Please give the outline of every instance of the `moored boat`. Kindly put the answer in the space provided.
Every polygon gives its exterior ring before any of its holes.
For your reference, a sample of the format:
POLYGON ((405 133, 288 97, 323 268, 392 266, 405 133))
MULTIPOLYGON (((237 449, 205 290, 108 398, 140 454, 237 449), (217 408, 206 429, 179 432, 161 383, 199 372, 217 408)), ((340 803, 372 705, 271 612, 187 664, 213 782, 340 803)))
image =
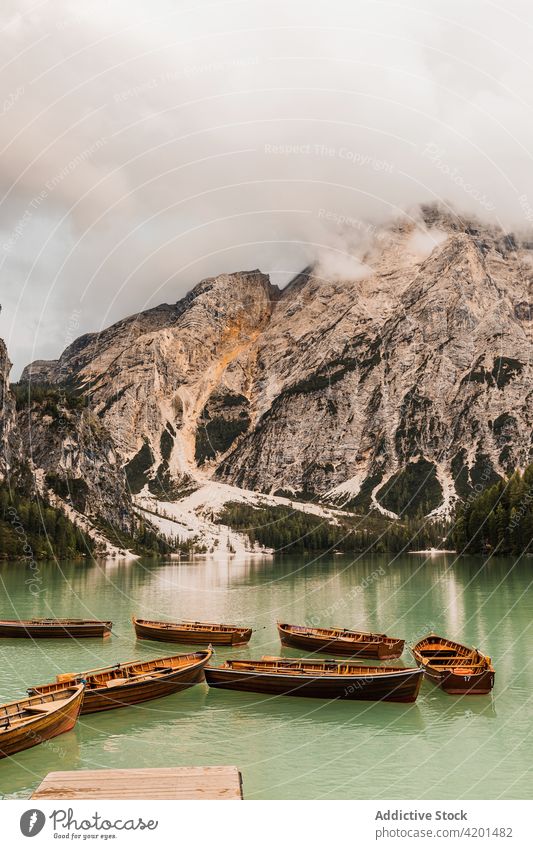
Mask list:
POLYGON ((476 649, 430 633, 411 648, 415 661, 429 679, 450 694, 489 694, 494 686, 495 671, 490 658, 484 655, 476 649))
POLYGON ((52 693, 35 695, 0 705, 0 758, 13 755, 59 735, 72 729, 79 715, 83 699, 84 685, 80 684, 61 686, 52 693))
POLYGON ((28 620, 0 620, 0 637, 33 638, 69 638, 106 637, 111 634, 113 622, 109 621, 82 619, 70 619, 64 618, 58 619, 35 618, 28 620))
POLYGON ((83 672, 58 675, 55 683, 41 685, 30 688, 29 693, 44 695, 55 692, 67 683, 82 682, 86 685, 81 714, 88 714, 136 704, 169 695, 204 681, 204 667, 212 656, 212 649, 202 651, 159 658, 148 661, 137 660, 83 672))
POLYGON ((177 622, 154 621, 133 617, 132 621, 138 638, 143 639, 190 644, 204 644, 218 646, 238 646, 249 642, 253 629, 240 627, 235 625, 219 624, 185 620, 177 622))
POLYGON ((377 700, 400 702, 414 702, 417 697, 423 675, 422 670, 417 668, 377 667, 365 667, 346 661, 303 659, 293 658, 264 657, 260 660, 229 660, 219 666, 213 667, 207 666, 205 670, 206 680, 210 687, 277 695, 284 695, 330 699, 377 700))
POLYGON ((404 648, 404 640, 381 634, 371 633, 340 628, 312 627, 277 623, 278 631, 282 645, 313 652, 325 652, 344 656, 361 657, 375 659, 395 659, 400 657, 404 648))

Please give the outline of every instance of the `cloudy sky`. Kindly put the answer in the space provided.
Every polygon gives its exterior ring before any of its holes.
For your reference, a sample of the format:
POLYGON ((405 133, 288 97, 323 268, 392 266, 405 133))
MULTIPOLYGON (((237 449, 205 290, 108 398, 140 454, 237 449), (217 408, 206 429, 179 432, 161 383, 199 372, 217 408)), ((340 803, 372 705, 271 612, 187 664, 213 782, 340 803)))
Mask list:
POLYGON ((531 226, 533 219, 533 19, 528 2, 393 0, 116 0, 3 0, 1 7, 0 188, 1 198, 0 271, 0 329, 15 363, 14 378, 29 360, 55 356, 79 333, 100 328, 125 315, 164 301, 174 302, 204 276, 258 266, 282 283, 321 253, 343 251, 342 218, 381 223, 436 199, 514 229, 531 226))

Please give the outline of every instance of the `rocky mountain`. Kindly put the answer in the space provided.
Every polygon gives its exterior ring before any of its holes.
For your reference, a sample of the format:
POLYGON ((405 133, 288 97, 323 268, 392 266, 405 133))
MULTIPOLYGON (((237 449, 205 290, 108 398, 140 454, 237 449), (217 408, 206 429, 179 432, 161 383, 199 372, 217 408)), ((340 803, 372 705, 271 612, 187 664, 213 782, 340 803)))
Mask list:
POLYGON ((212 449, 209 428, 198 424, 221 404, 225 430, 243 432, 242 404, 246 408, 250 402, 240 391, 253 380, 253 365, 241 367, 232 375, 232 363, 249 352, 267 326, 279 291, 270 285, 267 276, 255 271, 205 280, 175 306, 166 305, 131 317, 101 333, 84 336, 69 347, 57 362, 31 364, 22 375, 22 383, 43 382, 76 389, 90 399, 91 409, 112 435, 115 444, 126 462, 125 469, 133 492, 137 492, 148 482, 151 488, 159 490, 164 483, 175 486, 195 476, 208 455, 216 456, 234 442, 232 434, 219 434, 219 450, 212 449), (222 399, 217 399, 217 386, 221 388, 222 399))
POLYGON ((132 533, 132 505, 121 460, 109 432, 79 396, 62 388, 58 391, 46 389, 43 393, 33 392, 30 403, 23 394, 18 397, 17 428, 24 455, 30 462, 41 488, 45 488, 55 502, 66 504, 74 519, 77 514, 94 520, 96 525, 101 524, 132 533))
POLYGON ((4 341, 0 339, 0 484, 7 479, 12 497, 22 496, 31 500, 37 493, 44 498, 44 505, 52 504, 92 539, 100 553, 117 553, 124 546, 116 538, 121 531, 129 535, 133 532, 133 512, 131 499, 122 464, 112 439, 100 421, 85 404, 81 396, 64 388, 34 383, 10 387, 9 376, 11 366, 4 341))
MULTIPOLYGON (((221 484, 278 496, 328 502, 362 510, 372 508, 391 515, 447 512, 455 501, 532 461, 533 246, 501 231, 433 208, 423 210, 418 220, 404 219, 364 240, 352 275, 331 270, 327 259, 298 275, 282 292, 270 284, 268 277, 258 271, 224 274, 201 282, 181 301, 132 316, 101 333, 82 336, 55 361, 34 363, 23 372, 22 383, 49 384, 81 394, 91 410, 91 429, 54 445, 51 458, 35 454, 38 467, 73 468, 76 476, 85 480, 114 471, 107 497, 122 492, 120 465, 134 495, 168 505, 202 486, 221 484), (88 464, 87 446, 94 445, 99 427, 106 435, 98 444, 102 463, 88 464)), ((127 498, 121 495, 121 510, 127 511, 127 498)))
POLYGON ((476 484, 487 485, 497 477, 531 462, 533 416, 531 386, 532 341, 531 254, 500 234, 468 226, 460 232, 449 226, 425 259, 408 255, 413 231, 393 233, 373 262, 371 274, 358 281, 332 281, 316 274, 307 274, 286 292, 255 349, 256 374, 249 396, 254 413, 251 428, 220 463, 215 474, 240 486, 267 491, 278 489, 347 500, 357 507, 373 505, 392 512, 443 509, 458 497, 466 497, 476 484))
POLYGON ((4 341, 0 339, 0 481, 3 480, 15 462, 20 459, 21 448, 16 423, 15 399, 9 388, 9 376, 11 369, 11 364, 8 358, 7 351, 4 341))

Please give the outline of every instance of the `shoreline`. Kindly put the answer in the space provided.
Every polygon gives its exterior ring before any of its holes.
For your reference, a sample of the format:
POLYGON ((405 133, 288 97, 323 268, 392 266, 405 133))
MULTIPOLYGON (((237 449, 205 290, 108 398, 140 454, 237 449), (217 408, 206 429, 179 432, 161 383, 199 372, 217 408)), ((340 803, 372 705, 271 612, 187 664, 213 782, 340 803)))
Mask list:
POLYGON ((435 549, 431 549, 421 550, 408 550, 407 554, 423 555, 427 555, 434 556, 444 554, 450 554, 457 555, 458 552, 456 550, 448 549, 435 549))

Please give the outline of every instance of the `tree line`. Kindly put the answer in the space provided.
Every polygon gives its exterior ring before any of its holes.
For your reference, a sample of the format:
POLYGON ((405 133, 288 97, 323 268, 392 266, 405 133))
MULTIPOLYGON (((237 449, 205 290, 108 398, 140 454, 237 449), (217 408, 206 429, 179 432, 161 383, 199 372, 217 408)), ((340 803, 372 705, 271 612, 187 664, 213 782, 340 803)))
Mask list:
POLYGON ((0 483, 0 559, 10 559, 41 560, 55 557, 59 559, 72 558, 92 553, 93 548, 92 541, 60 510, 51 506, 46 499, 27 492, 9 488, 5 483, 0 483))
POLYGON ((378 553, 393 552, 442 547, 446 547, 449 524, 441 521, 391 520, 385 517, 371 514, 361 517, 336 516, 338 524, 332 524, 331 519, 294 509, 288 506, 268 505, 256 507, 232 501, 226 505, 219 515, 217 521, 245 533, 252 544, 257 543, 280 552, 300 553, 318 551, 340 551, 348 553, 370 551, 378 553))
POLYGON ((480 553, 520 554, 533 551, 533 463, 522 472, 517 471, 509 478, 496 483, 462 504, 457 509, 452 536, 457 552, 480 553))
MULTIPOLYGON (((336 521, 282 505, 267 505, 255 507, 237 502, 227 503, 216 521, 245 533, 252 544, 257 543, 280 552, 302 553, 327 551, 393 553, 418 549, 455 547, 457 552, 515 554, 533 551, 533 463, 522 473, 518 470, 510 478, 500 481, 459 505, 452 521, 417 518, 395 520, 370 513, 364 516, 337 516, 336 521)), ((36 495, 29 485, 21 486, 20 481, 16 489, 0 482, 0 559, 22 559, 73 558, 93 553, 95 544, 61 510, 52 506, 46 498, 36 495)), ((143 554, 165 555, 184 546, 175 540, 164 540, 142 516, 134 519, 130 534, 96 520, 95 524, 116 544, 143 554)))

